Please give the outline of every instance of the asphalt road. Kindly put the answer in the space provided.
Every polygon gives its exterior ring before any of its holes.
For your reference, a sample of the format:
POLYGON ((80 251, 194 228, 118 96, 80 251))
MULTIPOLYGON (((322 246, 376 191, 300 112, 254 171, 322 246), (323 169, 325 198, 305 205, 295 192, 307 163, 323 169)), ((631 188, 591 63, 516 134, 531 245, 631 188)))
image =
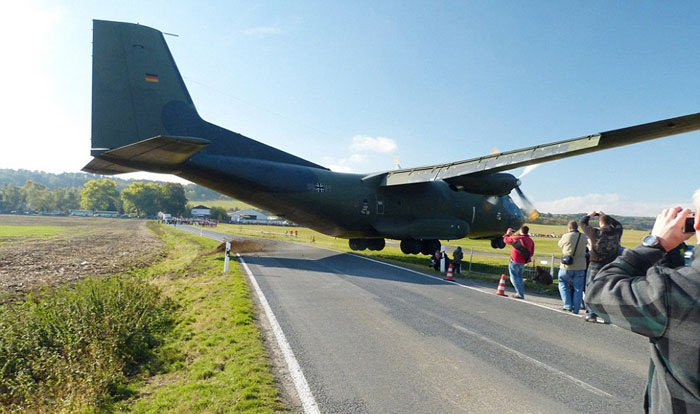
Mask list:
MULTIPOLYGON (((647 342, 641 337, 610 325, 584 323, 582 319, 558 310, 559 300, 531 295, 524 301, 496 296, 493 286, 462 286, 354 256, 294 243, 274 242, 265 252, 244 255, 244 259, 265 295, 298 361, 321 413, 389 413, 516 412, 520 413, 605 412, 640 412, 648 364, 647 342)), ((204 230, 201 235, 216 237, 204 230)))

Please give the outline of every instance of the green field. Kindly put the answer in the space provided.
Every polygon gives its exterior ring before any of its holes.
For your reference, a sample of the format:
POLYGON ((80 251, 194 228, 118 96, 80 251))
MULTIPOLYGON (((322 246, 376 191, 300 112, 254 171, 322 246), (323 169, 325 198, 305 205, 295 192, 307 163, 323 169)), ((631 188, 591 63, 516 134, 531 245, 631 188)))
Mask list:
POLYGON ((55 226, 38 226, 16 225, 0 225, 0 241, 8 239, 24 238, 41 239, 55 236, 67 230, 67 227, 55 226))
MULTIPOLYGON (((268 226, 233 224, 220 224, 219 229, 228 233, 290 240, 291 241, 313 242, 321 246, 346 251, 350 251, 347 240, 325 235, 310 229, 301 227, 268 226), (288 234, 293 231, 298 232, 298 237, 288 234)), ((529 226, 531 234, 553 234, 558 237, 533 237, 536 244, 536 256, 557 256, 561 254, 561 250, 557 244, 559 239, 567 230, 565 226, 543 225, 534 224, 529 226)), ((509 249, 495 250, 491 248, 489 240, 474 240, 466 238, 461 240, 442 241, 443 245, 452 247, 461 246, 466 252, 472 248, 476 251, 491 253, 501 253, 507 256, 509 249)), ((623 235, 622 244, 626 247, 632 247, 638 244, 647 232, 636 230, 626 230, 623 235)), ((386 248, 381 252, 364 252, 369 255, 400 252, 397 241, 388 240, 386 248)))

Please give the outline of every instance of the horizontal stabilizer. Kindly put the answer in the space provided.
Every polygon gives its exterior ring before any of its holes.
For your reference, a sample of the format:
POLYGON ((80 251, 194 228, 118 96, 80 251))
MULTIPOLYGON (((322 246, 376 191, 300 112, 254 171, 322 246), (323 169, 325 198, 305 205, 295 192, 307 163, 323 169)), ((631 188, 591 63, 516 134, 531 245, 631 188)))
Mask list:
POLYGON ((82 171, 95 174, 108 175, 113 175, 132 172, 137 172, 139 170, 118 165, 108 161, 103 160, 98 158, 95 158, 82 168, 82 171))
POLYGON ((108 175, 137 171, 141 170, 160 173, 177 173, 180 167, 185 161, 208 145, 210 141, 201 138, 185 137, 174 137, 161 135, 101 153, 82 169, 87 172, 108 175))
POLYGON ((411 184, 430 181, 443 180, 456 185, 462 184, 460 177, 472 174, 494 173, 569 157, 613 148, 663 137, 694 131, 700 129, 700 113, 688 115, 600 133, 583 137, 506 152, 445 164, 397 170, 366 176, 364 180, 381 177, 381 184, 386 186, 411 184))

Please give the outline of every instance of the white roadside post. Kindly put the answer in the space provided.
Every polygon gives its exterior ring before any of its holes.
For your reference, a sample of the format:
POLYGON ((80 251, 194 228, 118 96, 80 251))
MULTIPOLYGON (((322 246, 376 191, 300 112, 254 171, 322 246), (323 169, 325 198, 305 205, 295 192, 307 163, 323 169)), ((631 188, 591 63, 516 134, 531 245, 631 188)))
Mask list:
POLYGON ((555 257, 554 259, 554 254, 552 254, 551 257, 550 273, 553 277, 554 275, 554 263, 555 257))
POLYGON ((230 259, 229 258, 231 246, 231 242, 227 241, 226 244, 225 252, 224 269, 224 273, 228 273, 229 269, 229 263, 230 259))
POLYGON ((469 262, 469 267, 467 273, 470 273, 472 269, 472 265, 474 252, 474 248, 472 246, 469 262))

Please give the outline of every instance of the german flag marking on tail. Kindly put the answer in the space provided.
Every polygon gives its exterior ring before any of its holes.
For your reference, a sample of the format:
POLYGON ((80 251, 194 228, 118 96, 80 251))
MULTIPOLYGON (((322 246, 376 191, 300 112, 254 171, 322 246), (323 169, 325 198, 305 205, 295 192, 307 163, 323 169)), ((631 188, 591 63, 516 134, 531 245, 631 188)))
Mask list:
POLYGON ((156 74, 152 74, 148 73, 146 74, 145 75, 145 80, 146 82, 157 83, 159 82, 159 76, 156 74))

